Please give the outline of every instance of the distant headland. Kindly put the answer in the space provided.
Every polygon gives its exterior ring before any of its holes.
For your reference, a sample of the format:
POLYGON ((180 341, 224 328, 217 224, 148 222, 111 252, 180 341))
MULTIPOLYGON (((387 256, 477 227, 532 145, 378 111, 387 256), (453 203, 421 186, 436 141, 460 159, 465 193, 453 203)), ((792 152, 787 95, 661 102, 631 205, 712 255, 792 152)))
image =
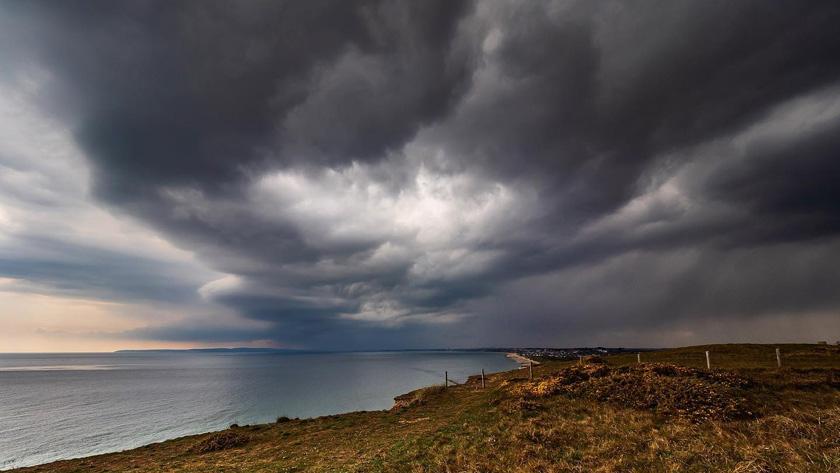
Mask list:
POLYGON ((125 354, 154 353, 278 353, 293 354, 314 353, 310 351, 291 349, 259 348, 251 348, 241 347, 239 348, 207 348, 185 349, 150 349, 134 350, 130 349, 113 351, 114 353, 125 354))

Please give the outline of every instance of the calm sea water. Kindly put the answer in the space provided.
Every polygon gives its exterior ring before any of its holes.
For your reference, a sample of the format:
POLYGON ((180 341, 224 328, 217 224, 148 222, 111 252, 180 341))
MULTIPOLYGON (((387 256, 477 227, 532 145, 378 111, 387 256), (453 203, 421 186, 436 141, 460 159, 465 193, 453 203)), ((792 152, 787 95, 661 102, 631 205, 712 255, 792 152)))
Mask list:
POLYGON ((58 460, 127 449, 180 436, 222 429, 233 423, 248 424, 271 422, 278 416, 308 417, 364 410, 389 409, 397 395, 425 386, 442 383, 444 370, 448 370, 452 379, 462 381, 484 368, 488 373, 515 369, 517 364, 500 353, 446 352, 373 352, 369 353, 292 354, 37 354, 0 354, 0 469, 27 466, 58 460))

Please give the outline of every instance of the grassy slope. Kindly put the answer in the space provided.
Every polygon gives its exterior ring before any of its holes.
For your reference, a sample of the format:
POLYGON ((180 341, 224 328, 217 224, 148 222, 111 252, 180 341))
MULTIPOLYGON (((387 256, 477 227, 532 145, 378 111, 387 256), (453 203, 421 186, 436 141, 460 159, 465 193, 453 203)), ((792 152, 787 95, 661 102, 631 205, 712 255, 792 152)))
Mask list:
MULTIPOLYGON (((527 376, 527 369, 491 375, 486 390, 474 382, 438 393, 427 391, 421 404, 391 412, 364 412, 232 429, 250 439, 244 445, 216 452, 196 453, 192 447, 210 434, 181 438, 129 451, 51 464, 19 471, 67 472, 140 471, 245 471, 268 472, 305 471, 379 471, 383 472, 462 471, 473 472, 496 471, 528 472, 533 471, 630 471, 645 472, 686 471, 770 471, 840 472, 840 353, 834 348, 811 345, 717 345, 705 347, 690 347, 643 354, 643 361, 668 361, 696 367, 705 367, 705 349, 711 352, 713 366, 734 370, 757 382, 750 390, 751 399, 760 415, 750 420, 696 423, 665 417, 654 412, 560 394, 539 400, 535 409, 517 409, 503 381, 527 376), (782 347, 784 369, 776 370, 774 348, 782 347)), ((536 377, 545 376, 571 363, 548 362, 534 369, 536 377)), ((618 355, 607 359, 614 364, 635 363, 635 355, 618 355)))

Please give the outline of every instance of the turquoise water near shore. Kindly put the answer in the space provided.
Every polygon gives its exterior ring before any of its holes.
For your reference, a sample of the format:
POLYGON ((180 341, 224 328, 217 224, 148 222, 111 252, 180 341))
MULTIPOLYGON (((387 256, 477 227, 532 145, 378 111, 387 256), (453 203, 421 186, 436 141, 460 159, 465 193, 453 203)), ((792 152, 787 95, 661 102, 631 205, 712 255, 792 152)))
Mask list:
POLYGON ((300 354, 202 353, 40 354, 0 354, 0 470, 127 449, 176 437, 227 428, 231 423, 248 424, 271 422, 278 416, 310 417, 355 411, 389 409, 397 395, 425 386, 443 383, 444 370, 448 370, 451 379, 462 381, 484 368, 488 373, 515 369, 518 365, 502 353, 437 351, 419 352, 389 352, 300 354))

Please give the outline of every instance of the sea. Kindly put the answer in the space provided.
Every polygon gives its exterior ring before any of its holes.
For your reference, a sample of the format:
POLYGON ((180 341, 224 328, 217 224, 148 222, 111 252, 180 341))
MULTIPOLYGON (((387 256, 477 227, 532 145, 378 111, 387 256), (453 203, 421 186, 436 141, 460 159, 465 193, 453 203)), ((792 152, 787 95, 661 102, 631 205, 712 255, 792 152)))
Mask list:
POLYGON ((463 351, 394 351, 387 352, 317 353, 240 353, 184 352, 61 354, 0 354, 0 470, 129 449, 181 436, 224 429, 235 423, 241 425, 273 422, 279 416, 307 418, 355 411, 390 409, 395 396, 426 386, 443 383, 445 370, 451 379, 461 382, 484 369, 488 373, 517 369, 518 364, 502 353, 463 351))

